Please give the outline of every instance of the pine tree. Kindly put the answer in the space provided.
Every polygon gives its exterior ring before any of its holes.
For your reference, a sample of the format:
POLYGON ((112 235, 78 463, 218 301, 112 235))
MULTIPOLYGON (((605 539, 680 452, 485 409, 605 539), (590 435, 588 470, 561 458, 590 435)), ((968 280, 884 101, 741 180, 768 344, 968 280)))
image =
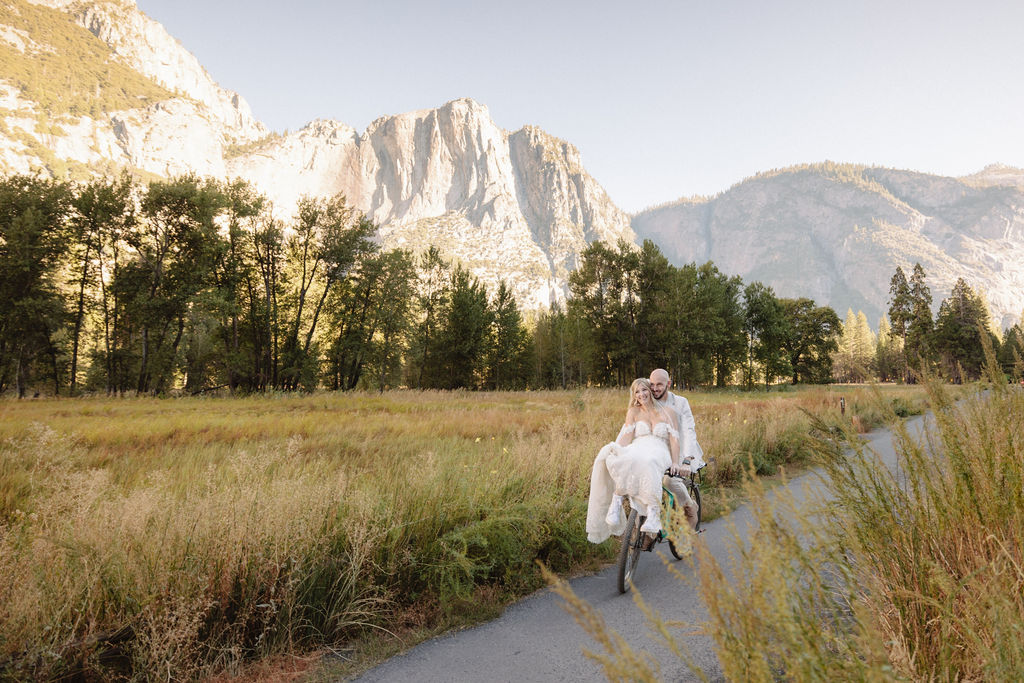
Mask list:
POLYGON ((925 281, 925 272, 920 263, 915 263, 913 274, 909 280, 911 308, 910 318, 907 324, 904 352, 908 367, 916 368, 930 365, 932 358, 932 346, 933 322, 931 310, 932 298, 930 290, 925 281))
POLYGON ((934 334, 934 345, 947 375, 958 382, 980 378, 984 357, 981 335, 988 335, 991 342, 996 341, 989 329, 988 309, 983 299, 971 289, 963 279, 959 278, 953 288, 950 296, 941 303, 934 334))
POLYGON ((490 388, 501 390, 520 388, 525 387, 528 362, 529 334, 524 325, 515 300, 503 279, 495 296, 491 307, 493 319, 491 338, 486 360, 487 383, 490 388))
POLYGON ((890 282, 890 288, 889 309, 888 313, 891 324, 891 334, 905 341, 907 332, 907 327, 912 315, 913 306, 909 284, 902 268, 898 266, 890 282))
POLYGON ((457 266, 451 277, 450 296, 442 317, 442 324, 438 338, 440 345, 436 352, 440 356, 441 374, 434 378, 433 387, 446 389, 463 388, 480 388, 485 370, 485 363, 493 317, 488 301, 486 287, 461 266, 457 266))

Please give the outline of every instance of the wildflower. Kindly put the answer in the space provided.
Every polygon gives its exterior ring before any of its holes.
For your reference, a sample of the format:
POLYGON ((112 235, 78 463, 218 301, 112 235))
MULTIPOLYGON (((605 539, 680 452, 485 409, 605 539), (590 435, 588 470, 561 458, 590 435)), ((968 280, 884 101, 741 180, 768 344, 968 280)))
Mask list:
POLYGON ((475 440, 476 443, 480 442, 481 440, 480 436, 479 438, 478 436, 475 440))

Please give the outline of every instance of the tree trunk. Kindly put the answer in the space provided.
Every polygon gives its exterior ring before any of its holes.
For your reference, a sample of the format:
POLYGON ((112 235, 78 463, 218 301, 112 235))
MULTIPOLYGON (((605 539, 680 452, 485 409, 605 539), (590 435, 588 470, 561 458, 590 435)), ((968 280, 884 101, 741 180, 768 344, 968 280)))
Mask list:
POLYGON ((77 370, 80 335, 84 316, 84 294, 88 273, 90 242, 87 238, 86 243, 86 250, 83 259, 83 264, 78 297, 78 305, 73 336, 73 344, 70 375, 70 392, 73 397, 76 393, 77 387, 77 370))

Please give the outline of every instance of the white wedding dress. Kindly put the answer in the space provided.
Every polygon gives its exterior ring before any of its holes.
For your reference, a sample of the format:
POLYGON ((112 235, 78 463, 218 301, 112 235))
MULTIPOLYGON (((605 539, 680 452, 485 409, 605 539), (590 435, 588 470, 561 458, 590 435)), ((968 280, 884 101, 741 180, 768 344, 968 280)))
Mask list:
POLYGON ((613 495, 629 496, 632 507, 645 511, 652 507, 660 508, 662 497, 662 479, 665 471, 672 463, 669 447, 669 436, 678 437, 678 433, 667 423, 659 422, 652 428, 647 422, 639 421, 630 427, 624 426, 619 436, 634 429, 634 439, 628 446, 621 446, 616 441, 605 445, 599 452, 593 466, 586 525, 588 540, 593 543, 601 543, 611 535, 621 535, 625 528, 626 520, 624 514, 615 526, 608 525, 606 517, 613 495))

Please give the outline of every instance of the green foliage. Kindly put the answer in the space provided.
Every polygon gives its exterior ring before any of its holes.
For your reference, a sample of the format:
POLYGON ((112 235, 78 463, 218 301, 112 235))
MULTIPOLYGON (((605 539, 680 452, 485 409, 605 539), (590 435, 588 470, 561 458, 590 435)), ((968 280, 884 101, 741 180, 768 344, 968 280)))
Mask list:
POLYGON ((530 357, 530 335, 524 324, 516 302, 506 284, 502 280, 491 304, 493 319, 493 326, 489 347, 486 353, 486 372, 488 388, 501 390, 525 388, 525 380, 529 377, 530 357))
POLYGON ((327 355, 329 385, 335 389, 352 389, 362 383, 384 389, 395 384, 411 321, 410 310, 414 294, 416 275, 413 257, 408 251, 395 250, 366 257, 358 265, 352 277, 340 283, 329 302, 330 334, 335 339, 327 355))
POLYGON ((27 33, 28 42, 24 52, 5 41, 0 41, 0 71, 6 80, 20 89, 23 98, 35 103, 50 116, 65 114, 96 117, 103 113, 143 107, 175 96, 121 62, 100 39, 75 23, 69 14, 22 0, 5 0, 0 7, 0 23, 27 33))
POLYGON ((766 390, 776 378, 793 370, 782 345, 791 332, 782 303, 776 298, 773 289, 755 281, 744 289, 744 311, 745 315, 744 328, 747 338, 747 362, 746 383, 749 389, 753 387, 757 370, 754 363, 758 362, 766 390))
POLYGON ((832 373, 832 355, 837 349, 837 338, 841 326, 834 310, 829 307, 816 307, 813 300, 805 298, 781 300, 788 328, 788 333, 781 344, 787 354, 792 372, 792 383, 829 383, 832 373))
POLYGON ((65 183, 20 175, 0 179, 0 301, 5 302, 0 308, 0 392, 13 385, 19 398, 27 392, 34 363, 43 356, 48 356, 50 373, 57 393, 63 382, 63 353, 58 342, 61 338, 59 332, 66 320, 66 304, 58 289, 59 269, 72 244, 66 220, 71 210, 71 191, 65 183))
POLYGON ((990 321, 987 307, 983 298, 972 290, 963 279, 959 278, 953 288, 950 296, 941 303, 935 326, 933 343, 946 375, 958 382, 977 379, 981 376, 984 359, 982 336, 987 337, 988 344, 994 347, 998 342, 989 330, 990 321))
POLYGON ((486 357, 494 316, 488 302, 486 288, 466 270, 458 265, 452 274, 448 304, 444 312, 438 338, 440 346, 444 351, 444 359, 438 375, 433 378, 430 386, 449 389, 462 387, 477 388, 481 383, 481 373, 486 357))
MULTIPOLYGON (((54 229, 39 241, 56 250, 36 271, 38 297, 11 289, 8 321, 22 308, 36 313, 19 319, 35 333, 31 354, 20 356, 9 332, 0 375, 0 390, 39 391, 50 380, 54 391, 125 393, 296 390, 409 387, 487 389, 625 384, 659 366, 668 369, 678 387, 729 385, 743 369, 747 386, 829 381, 835 361, 836 377, 863 380, 869 371, 896 378, 921 361, 909 362, 911 343, 928 368, 936 357, 951 378, 965 361, 967 379, 977 374, 978 337, 964 332, 972 324, 989 325, 984 300, 973 292, 958 294, 941 306, 939 333, 931 331, 930 296, 920 265, 906 286, 906 315, 907 347, 893 329, 874 342, 864 315, 850 315, 842 337, 836 313, 805 298, 780 300, 769 288, 721 273, 712 263, 672 266, 655 244, 591 244, 569 281, 572 295, 567 305, 524 317, 506 284, 489 293, 464 265, 447 263, 433 246, 417 258, 403 251, 381 253, 373 239, 377 228, 340 197, 302 200, 291 223, 274 220, 270 204, 243 181, 228 183, 188 176, 143 184, 123 176, 74 186, 59 183, 68 210, 50 221, 54 229)), ((16 176, 5 181, 12 212, 39 201, 39 180, 16 176)), ((16 232, 20 220, 36 225, 28 214, 17 221, 9 216, 7 255, 36 238, 16 232)), ((1009 373, 1016 365, 1017 336, 1010 335, 1000 358, 1009 373)), ((18 268, 5 273, 11 283, 18 268)))

